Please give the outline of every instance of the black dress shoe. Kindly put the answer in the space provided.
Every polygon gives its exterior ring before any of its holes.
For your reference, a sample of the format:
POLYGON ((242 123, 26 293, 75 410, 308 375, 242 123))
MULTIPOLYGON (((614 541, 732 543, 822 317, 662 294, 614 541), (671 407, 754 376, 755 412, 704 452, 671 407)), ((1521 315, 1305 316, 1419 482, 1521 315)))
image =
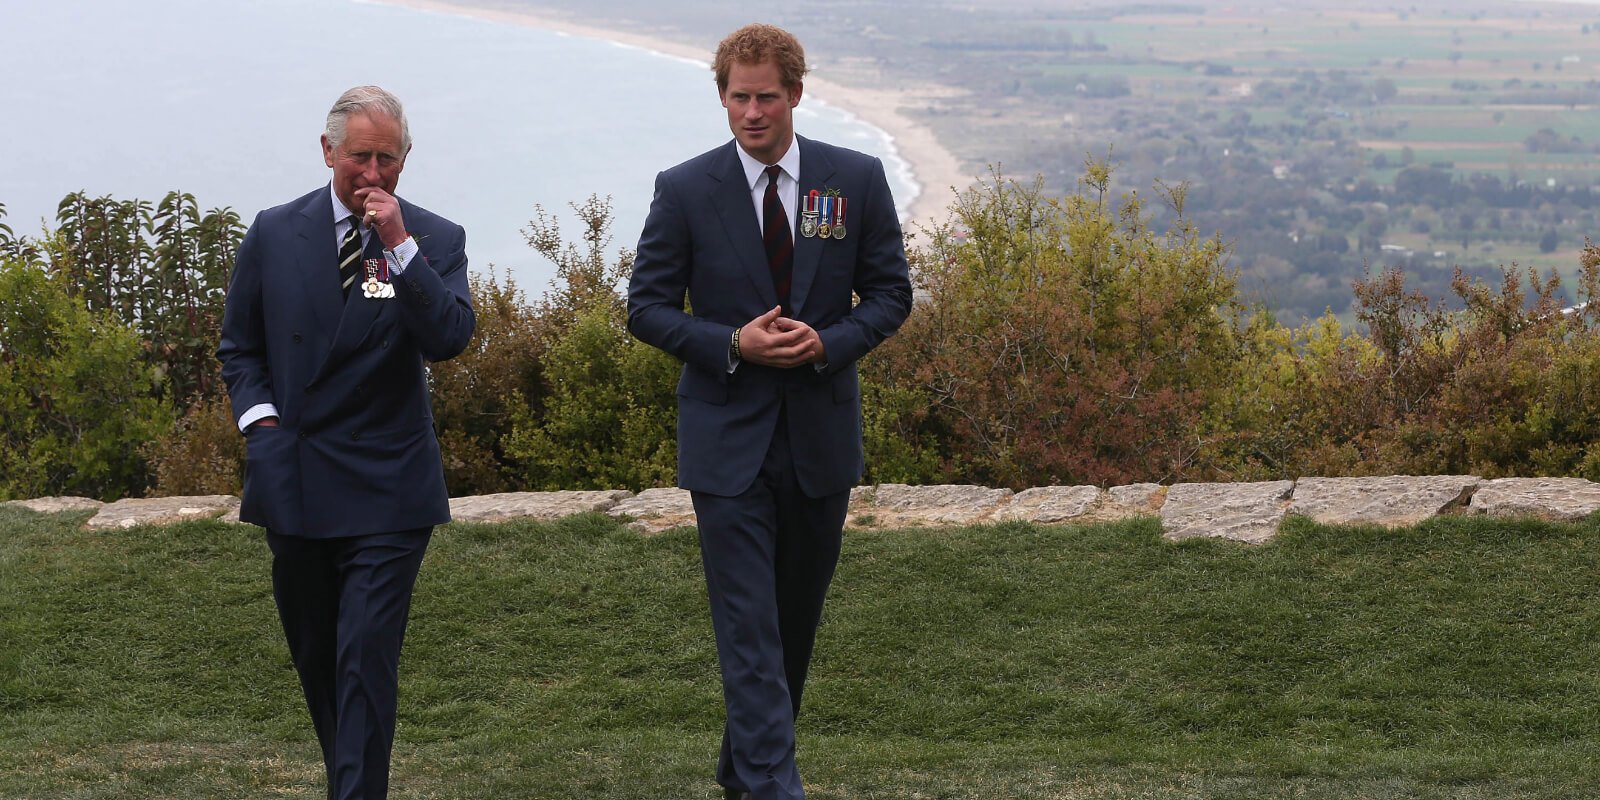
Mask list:
POLYGON ((751 800, 752 795, 748 792, 741 791, 729 788, 724 788, 724 800, 751 800))

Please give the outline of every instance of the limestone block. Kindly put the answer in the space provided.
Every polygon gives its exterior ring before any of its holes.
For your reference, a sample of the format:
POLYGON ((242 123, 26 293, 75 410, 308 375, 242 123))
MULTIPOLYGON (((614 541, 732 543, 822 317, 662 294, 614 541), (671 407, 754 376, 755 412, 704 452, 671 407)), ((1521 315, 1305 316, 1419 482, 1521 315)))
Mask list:
POLYGON ((629 527, 645 533, 659 533, 676 527, 696 525, 696 519, 689 490, 675 488, 653 488, 622 500, 604 512, 613 517, 632 516, 629 527))
POLYGON ((1301 478, 1296 484, 1288 513, 1302 515, 1324 524, 1374 524, 1392 527, 1412 525, 1437 515, 1446 509, 1463 506, 1482 480, 1475 476, 1390 476, 1384 477, 1333 478, 1315 477, 1301 478))
POLYGON ((581 513, 606 511, 624 500, 633 497, 632 493, 624 490, 592 491, 511 492, 450 499, 450 510, 453 521, 470 522, 497 522, 516 519, 554 520, 581 513))
POLYGON ((1043 524, 1050 524, 1081 520, 1094 511, 1108 493, 1094 486, 1051 486, 1031 488, 1017 494, 995 514, 995 519, 1005 521, 1022 521, 1043 524))
POLYGON ((972 524, 989 518, 1012 494, 1011 490, 969 485, 910 486, 901 484, 882 484, 872 494, 872 501, 866 512, 875 517, 874 526, 884 528, 972 524))
POLYGON ((1287 509, 1289 496, 1295 485, 1290 480, 1254 483, 1177 484, 1169 488, 1160 512, 1166 539, 1177 540, 1198 537, 1223 538, 1252 543, 1264 542, 1275 535, 1287 509))
POLYGON ((1094 515, 1096 521, 1111 521, 1134 517, 1159 515, 1166 498, 1166 487, 1155 483, 1137 483, 1112 487, 1108 490, 1106 499, 1094 515))
POLYGON ((240 502, 239 498, 229 495, 124 499, 103 506, 85 525, 91 529, 123 529, 146 524, 167 524, 195 519, 215 518, 238 509, 240 502))
POLYGON ((22 500, 7 501, 0 504, 9 507, 20 507, 42 514, 99 509, 105 505, 103 502, 89 498, 69 496, 56 496, 22 500))
POLYGON ((877 527, 877 519, 873 503, 877 488, 876 486, 857 486, 851 490, 846 519, 846 527, 877 527))
POLYGON ((1600 485, 1580 478, 1506 478, 1487 481, 1479 485, 1470 502, 1469 509, 1474 512, 1497 516, 1530 516, 1548 520, 1576 520, 1586 516, 1600 508, 1600 485))

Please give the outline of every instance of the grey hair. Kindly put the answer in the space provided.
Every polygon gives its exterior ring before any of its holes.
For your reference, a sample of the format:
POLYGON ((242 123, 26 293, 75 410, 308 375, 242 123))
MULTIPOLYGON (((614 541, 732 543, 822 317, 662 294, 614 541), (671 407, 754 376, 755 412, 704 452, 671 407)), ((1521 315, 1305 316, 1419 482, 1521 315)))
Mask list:
POLYGON ((391 93, 377 86, 368 85, 350 88, 337 99, 328 113, 324 132, 332 146, 336 148, 342 146, 346 133, 346 124, 350 115, 358 113, 382 115, 397 121, 401 129, 401 142, 402 156, 410 150, 411 142, 408 125, 401 102, 391 93))

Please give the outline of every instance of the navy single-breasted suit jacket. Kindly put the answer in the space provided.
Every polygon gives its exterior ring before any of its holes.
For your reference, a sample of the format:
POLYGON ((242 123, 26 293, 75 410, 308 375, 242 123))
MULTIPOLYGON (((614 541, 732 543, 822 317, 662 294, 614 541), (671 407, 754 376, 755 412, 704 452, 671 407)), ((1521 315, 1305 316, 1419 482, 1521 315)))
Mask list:
POLYGON ((823 341, 828 367, 819 371, 809 364, 785 370, 744 363, 728 373, 731 332, 778 305, 751 191, 733 141, 661 173, 637 250, 628 296, 629 331, 684 361, 678 388, 679 487, 720 496, 738 496, 755 481, 780 416, 787 421, 797 481, 805 495, 820 497, 853 488, 863 473, 861 405, 856 361, 898 329, 911 310, 912 296, 903 239, 881 162, 872 156, 796 136, 800 157, 799 196, 833 190, 846 199, 846 236, 841 239, 800 236, 797 224, 790 302, 785 314, 812 326, 823 341))
MULTIPOLYGON (((394 282, 393 299, 366 298, 358 283, 342 298, 329 187, 325 186, 294 201, 259 213, 241 245, 228 291, 219 354, 236 421, 249 408, 270 401, 279 412, 279 427, 252 426, 247 434, 247 464, 240 518, 280 535, 329 538, 418 529, 449 521, 448 501, 426 379, 425 362, 449 359, 465 349, 474 329, 462 227, 403 200, 398 200, 406 227, 418 243, 419 252, 394 282)), ((373 234, 363 258, 381 258, 381 245, 373 234)))

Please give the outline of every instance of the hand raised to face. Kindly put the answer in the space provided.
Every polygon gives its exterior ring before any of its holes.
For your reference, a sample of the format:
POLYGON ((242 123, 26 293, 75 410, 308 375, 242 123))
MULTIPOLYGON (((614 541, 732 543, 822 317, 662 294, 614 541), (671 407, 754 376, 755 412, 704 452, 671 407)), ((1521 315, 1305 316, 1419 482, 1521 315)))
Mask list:
POLYGON ((407 237, 402 211, 396 198, 381 188, 373 187, 355 189, 353 197, 363 211, 361 213, 363 223, 377 232, 385 247, 391 249, 403 242, 407 237))

